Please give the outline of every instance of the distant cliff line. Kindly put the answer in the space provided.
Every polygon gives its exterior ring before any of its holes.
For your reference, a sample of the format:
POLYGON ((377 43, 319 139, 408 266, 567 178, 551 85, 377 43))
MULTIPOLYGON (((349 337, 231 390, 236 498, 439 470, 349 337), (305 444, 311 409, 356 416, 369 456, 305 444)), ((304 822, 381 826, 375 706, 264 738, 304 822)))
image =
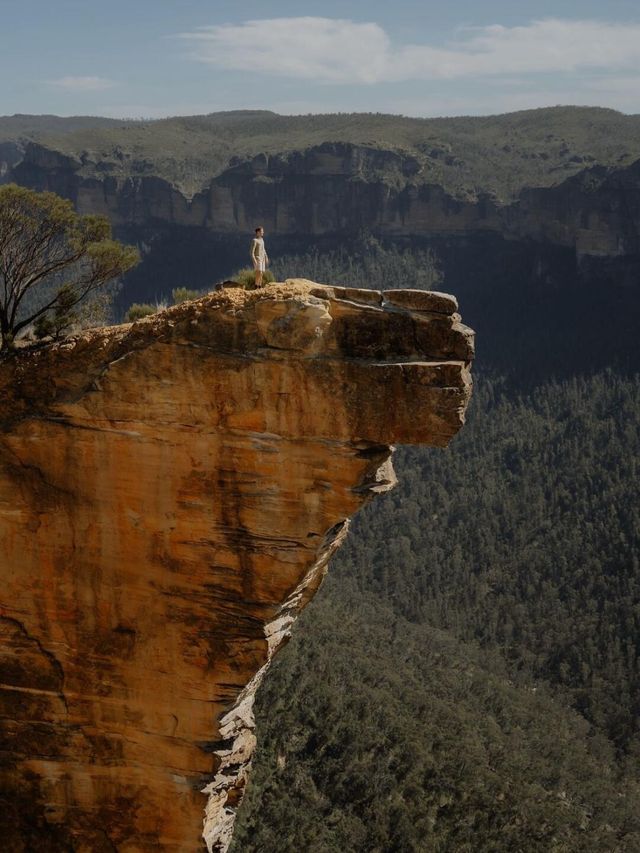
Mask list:
POLYGON ((577 256, 620 256, 638 253, 640 204, 640 117, 588 108, 552 108, 486 118, 422 119, 369 115, 288 117, 265 113, 228 113, 148 122, 115 122, 96 118, 96 127, 43 117, 0 119, 0 159, 4 164, 0 178, 39 189, 50 189, 73 200, 81 212, 106 213, 116 226, 192 225, 219 234, 250 233, 258 218, 271 234, 318 236, 367 230, 390 236, 466 235, 472 232, 494 233, 513 240, 532 240, 575 249, 577 256))

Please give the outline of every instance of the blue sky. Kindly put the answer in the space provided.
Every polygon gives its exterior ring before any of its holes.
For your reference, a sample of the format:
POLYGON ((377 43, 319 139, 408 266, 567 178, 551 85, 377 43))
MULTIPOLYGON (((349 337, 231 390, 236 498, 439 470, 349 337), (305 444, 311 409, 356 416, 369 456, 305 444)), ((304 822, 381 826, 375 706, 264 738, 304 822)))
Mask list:
POLYGON ((562 103, 608 106, 627 112, 640 112, 640 4, 635 0, 554 0, 540 0, 535 4, 519 4, 503 0, 416 2, 409 0, 374 0, 358 4, 333 0, 261 3, 247 0, 0 0, 0 114, 43 113, 147 117, 259 107, 289 114, 334 111, 380 111, 419 116, 494 113, 562 103))

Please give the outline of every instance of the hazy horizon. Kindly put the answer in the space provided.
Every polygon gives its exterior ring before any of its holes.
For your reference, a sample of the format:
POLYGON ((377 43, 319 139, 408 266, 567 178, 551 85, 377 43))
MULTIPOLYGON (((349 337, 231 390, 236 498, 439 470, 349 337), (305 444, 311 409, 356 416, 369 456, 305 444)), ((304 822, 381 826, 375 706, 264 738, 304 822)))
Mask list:
POLYGON ((571 104, 567 103, 505 111, 493 113, 473 114, 456 113, 424 116, 420 116, 397 112, 363 110, 343 111, 312 111, 305 113, 286 113, 265 109, 235 108, 197 113, 171 113, 155 116, 139 116, 125 115, 113 116, 96 113, 57 113, 47 112, 39 113, 19 112, 8 114, 0 114, 0 119, 8 119, 20 117, 31 118, 43 118, 47 117, 65 119, 77 118, 104 119, 116 121, 153 122, 176 118, 183 118, 240 113, 262 113, 291 118, 303 118, 307 116, 336 115, 382 115, 421 121, 455 118, 487 118, 557 109, 606 110, 630 117, 640 114, 640 110, 636 112, 629 112, 612 108, 601 104, 571 104))

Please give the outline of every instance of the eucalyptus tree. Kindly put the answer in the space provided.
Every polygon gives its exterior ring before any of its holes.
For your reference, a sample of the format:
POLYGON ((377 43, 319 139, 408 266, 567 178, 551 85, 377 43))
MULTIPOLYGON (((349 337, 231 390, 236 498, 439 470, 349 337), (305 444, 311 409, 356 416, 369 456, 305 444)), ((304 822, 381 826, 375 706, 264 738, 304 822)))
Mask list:
POLYGON ((43 332, 60 333, 76 319, 78 309, 111 282, 139 262, 139 256, 135 247, 124 245, 112 238, 110 222, 103 216, 78 214, 70 201, 50 192, 39 192, 13 184, 0 186, 0 351, 13 348, 16 335, 32 323, 43 332))

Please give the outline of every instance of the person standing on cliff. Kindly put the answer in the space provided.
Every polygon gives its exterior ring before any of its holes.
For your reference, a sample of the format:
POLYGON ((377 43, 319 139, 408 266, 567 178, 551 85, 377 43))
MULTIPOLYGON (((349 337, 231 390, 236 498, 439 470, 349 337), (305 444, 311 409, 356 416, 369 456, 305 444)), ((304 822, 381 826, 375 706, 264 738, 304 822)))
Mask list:
POLYGON ((269 262, 264 243, 264 228, 260 226, 255 228, 255 236, 252 242, 250 252, 255 272, 255 286, 258 287, 262 286, 262 281, 263 275, 269 262))

